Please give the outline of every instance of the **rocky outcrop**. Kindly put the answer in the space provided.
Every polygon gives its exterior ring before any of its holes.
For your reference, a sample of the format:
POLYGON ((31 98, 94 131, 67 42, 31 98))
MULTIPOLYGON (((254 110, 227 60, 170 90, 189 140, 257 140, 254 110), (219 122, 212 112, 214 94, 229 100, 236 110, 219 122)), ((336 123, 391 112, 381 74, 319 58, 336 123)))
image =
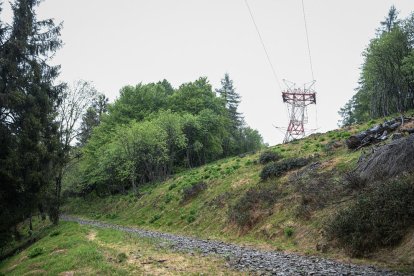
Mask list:
POLYGON ((369 180, 379 180, 386 179, 397 176, 403 173, 407 173, 414 172, 414 134, 412 134, 407 137, 400 137, 385 145, 375 148, 372 152, 361 157, 358 163, 356 171, 360 176, 361 178, 369 180))
MULTIPOLYGON (((406 123, 410 123, 414 121, 414 117, 408 117, 402 118, 398 117, 393 119, 392 119, 381 124, 376 125, 368 130, 363 131, 351 136, 346 140, 346 144, 349 149, 357 149, 386 140, 390 135, 392 133, 398 129, 406 123)), ((407 132, 409 134, 414 133, 414 128, 410 128, 405 127, 405 128, 400 130, 403 132, 407 132)))

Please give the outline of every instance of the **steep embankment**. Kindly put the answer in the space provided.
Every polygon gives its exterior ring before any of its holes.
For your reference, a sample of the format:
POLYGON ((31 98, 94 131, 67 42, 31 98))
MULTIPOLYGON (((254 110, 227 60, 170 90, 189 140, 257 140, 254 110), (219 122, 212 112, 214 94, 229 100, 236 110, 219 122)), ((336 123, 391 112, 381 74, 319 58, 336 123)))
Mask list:
MULTIPOLYGON (((258 162, 260 153, 225 159, 175 175, 166 181, 141 187, 138 194, 118 195, 101 198, 91 195, 84 198, 69 199, 64 208, 65 213, 102 221, 154 230, 251 245, 262 248, 298 252, 302 254, 318 254, 344 260, 351 260, 349 256, 364 256, 365 259, 351 259, 355 262, 374 263, 400 269, 412 269, 414 250, 406 245, 413 242, 407 224, 399 224, 398 236, 395 243, 374 244, 365 251, 365 244, 348 246, 341 237, 326 234, 326 231, 335 229, 335 225, 328 227, 338 211, 347 209, 364 200, 359 198, 361 194, 371 196, 375 208, 376 197, 371 195, 371 190, 389 180, 383 179, 378 182, 368 183, 353 173, 362 154, 374 151, 371 146, 349 151, 345 144, 345 139, 358 132, 369 128, 382 121, 378 120, 362 125, 333 131, 323 134, 315 134, 305 139, 273 147, 269 150, 283 157, 268 168, 270 177, 263 181, 260 176, 264 166, 258 162), (397 243, 403 237, 403 242, 397 243)), ((388 143, 392 140, 388 137, 374 147, 388 143)), ((391 217, 393 210, 385 210, 391 217)))

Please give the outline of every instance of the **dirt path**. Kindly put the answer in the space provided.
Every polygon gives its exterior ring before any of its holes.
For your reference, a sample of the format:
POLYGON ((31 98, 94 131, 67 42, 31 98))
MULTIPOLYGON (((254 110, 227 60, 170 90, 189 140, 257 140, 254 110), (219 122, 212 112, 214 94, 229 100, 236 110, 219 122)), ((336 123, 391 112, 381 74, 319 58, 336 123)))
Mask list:
POLYGON ((302 256, 274 251, 264 251, 232 244, 210 240, 203 240, 190 237, 152 231, 144 230, 89 220, 63 215, 61 219, 65 221, 77 222, 83 225, 88 225, 103 228, 109 228, 131 233, 135 233, 140 236, 149 238, 160 239, 160 243, 175 251, 198 252, 202 255, 208 255, 212 254, 221 256, 225 258, 230 266, 238 270, 245 271, 253 271, 263 275, 399 275, 398 273, 381 269, 371 266, 362 266, 342 263, 317 257, 309 256, 302 256))

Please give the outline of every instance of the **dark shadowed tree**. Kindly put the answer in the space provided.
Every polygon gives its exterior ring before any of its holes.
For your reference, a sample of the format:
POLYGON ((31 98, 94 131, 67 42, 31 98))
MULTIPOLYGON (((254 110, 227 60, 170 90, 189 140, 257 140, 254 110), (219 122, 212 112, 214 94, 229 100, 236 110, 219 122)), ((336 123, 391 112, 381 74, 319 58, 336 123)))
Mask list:
POLYGON ((55 25, 52 19, 37 21, 35 10, 40 1, 34 0, 17 0, 12 3, 13 21, 11 25, 0 24, 0 130, 1 134, 0 167, 0 208, 2 209, 0 217, 0 236, 7 238, 9 231, 25 217, 31 217, 32 212, 36 209, 43 196, 44 191, 50 190, 57 158, 56 154, 57 146, 58 129, 54 119, 64 85, 55 85, 54 82, 59 73, 59 66, 52 66, 48 64, 55 52, 61 45, 60 35, 61 25, 55 25))

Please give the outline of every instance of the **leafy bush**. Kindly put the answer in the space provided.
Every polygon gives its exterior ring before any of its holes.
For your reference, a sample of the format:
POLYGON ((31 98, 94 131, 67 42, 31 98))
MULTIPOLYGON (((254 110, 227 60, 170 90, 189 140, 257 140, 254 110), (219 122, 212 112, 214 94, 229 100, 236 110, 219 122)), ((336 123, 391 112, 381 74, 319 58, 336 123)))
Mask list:
POLYGON ((59 235, 62 233, 58 230, 55 231, 52 232, 52 234, 51 232, 49 236, 52 237, 54 237, 59 235))
POLYGON ((153 216, 149 221, 150 224, 151 222, 151 224, 155 222, 161 218, 161 215, 159 214, 157 214, 153 216))
POLYGON ((190 223, 194 222, 196 220, 196 216, 195 215, 191 215, 191 213, 187 218, 187 222, 190 223))
POLYGON ((198 183, 193 185, 189 187, 183 189, 183 193, 182 202, 185 202, 195 197, 203 191, 207 189, 207 187, 206 183, 202 182, 200 182, 198 183))
POLYGON ((290 170, 302 167, 308 164, 310 160, 306 158, 289 158, 291 159, 286 159, 279 162, 273 162, 269 163, 263 168, 261 173, 260 174, 260 179, 265 180, 272 177, 278 177, 282 175, 284 173, 290 170))
POLYGON ((414 225, 414 180, 412 176, 411 179, 401 180, 380 184, 374 190, 365 193, 359 196, 354 204, 338 212, 330 221, 326 227, 326 231, 329 238, 337 240, 341 246, 345 248, 352 256, 362 256, 367 253, 371 252, 380 247, 395 245, 400 241, 406 232, 408 227, 414 225))
POLYGON ((271 206, 280 198, 281 194, 280 190, 278 186, 272 183, 260 183, 257 187, 253 187, 248 190, 236 203, 236 204, 229 209, 229 217, 230 221, 234 222, 238 225, 245 228, 250 228, 254 225, 264 216, 269 213, 268 211, 271 206))
POLYGON ((110 219, 114 219, 118 217, 117 215, 113 213, 108 213, 110 214, 106 214, 105 217, 105 218, 110 219))
POLYGON ((128 258, 126 254, 124 253, 119 253, 117 256, 117 261, 120 263, 125 262, 127 259, 128 258))
POLYGON ((166 194, 164 200, 165 203, 167 204, 172 201, 174 197, 170 194, 166 194))
POLYGON ((168 188, 168 190, 171 190, 177 187, 177 185, 178 184, 175 183, 171 184, 168 188))
POLYGON ((44 249, 39 247, 36 247, 29 251, 28 256, 30 258, 34 258, 38 256, 43 254, 44 253, 44 249))
POLYGON ((262 153, 259 158, 259 163, 264 164, 266 164, 270 162, 274 162, 279 160, 283 157, 278 153, 269 150, 262 153))
POLYGON ((290 237, 293 236, 294 232, 294 229, 291 227, 287 227, 284 229, 284 233, 286 237, 290 237))

